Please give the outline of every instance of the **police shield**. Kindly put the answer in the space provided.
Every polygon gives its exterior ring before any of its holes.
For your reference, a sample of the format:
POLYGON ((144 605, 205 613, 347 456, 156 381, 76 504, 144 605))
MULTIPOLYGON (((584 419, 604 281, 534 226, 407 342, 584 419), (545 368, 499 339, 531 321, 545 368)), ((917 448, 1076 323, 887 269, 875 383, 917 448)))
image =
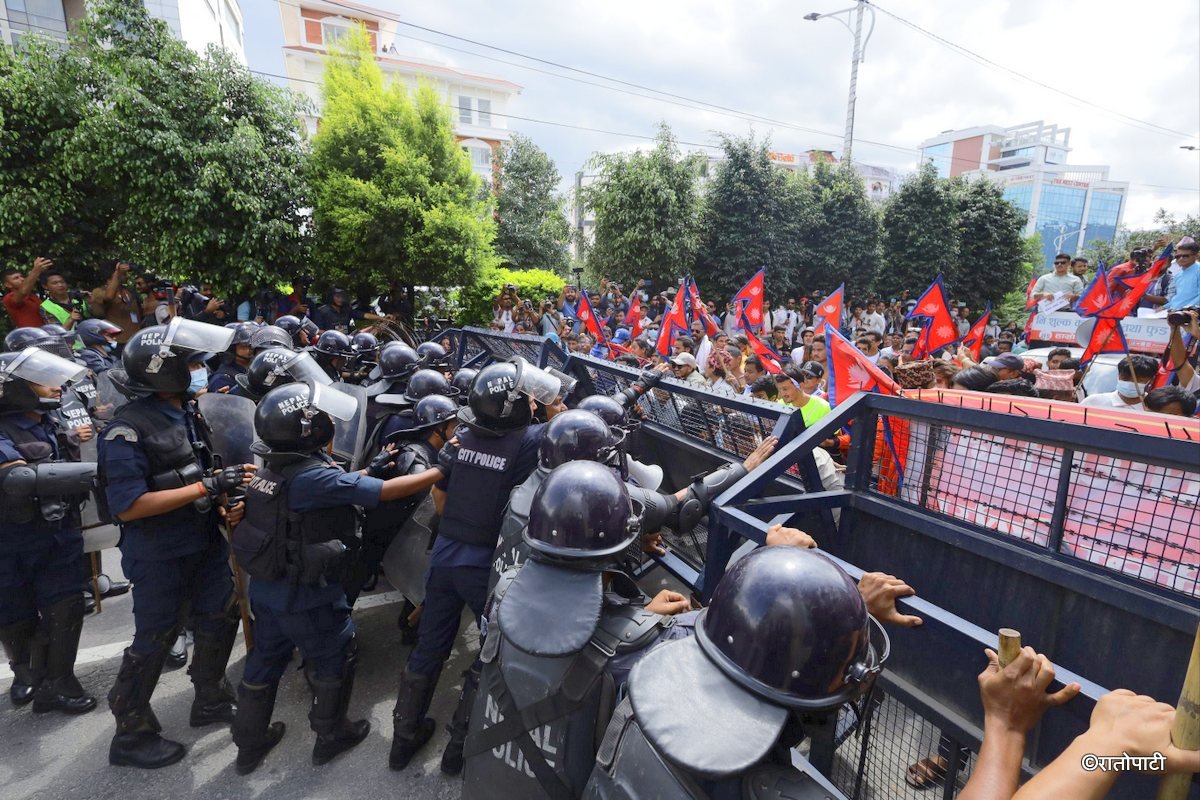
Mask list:
POLYGON ((249 464, 257 463, 250 447, 257 439, 254 427, 255 403, 249 398, 217 392, 206 392, 197 399, 198 410, 210 428, 215 453, 219 455, 224 465, 249 464))
POLYGON ((432 525, 436 512, 432 496, 427 495, 414 510, 392 541, 384 555, 381 566, 389 583, 415 605, 422 603, 425 596, 425 575, 428 569, 432 542, 432 525))
MULTIPOLYGON (((85 553, 97 552, 117 545, 120 538, 119 528, 115 524, 105 523, 101 520, 101 515, 95 493, 104 490, 97 487, 80 507, 83 538, 83 549, 85 553)), ((96 463, 98 459, 97 454, 97 436, 80 443, 80 461, 84 463, 96 463)))
POLYGON ((95 376, 95 404, 92 408, 94 418, 100 421, 108 421, 112 419, 117 409, 129 402, 131 398, 128 392, 123 387, 127 377, 123 369, 114 368, 95 376))
POLYGON ((335 458, 346 463, 349 471, 359 470, 369 461, 370 455, 364 455, 365 440, 368 432, 367 411, 367 392, 365 386, 339 383, 329 388, 343 393, 355 399, 358 408, 350 420, 334 419, 335 431, 332 443, 333 454, 335 458))

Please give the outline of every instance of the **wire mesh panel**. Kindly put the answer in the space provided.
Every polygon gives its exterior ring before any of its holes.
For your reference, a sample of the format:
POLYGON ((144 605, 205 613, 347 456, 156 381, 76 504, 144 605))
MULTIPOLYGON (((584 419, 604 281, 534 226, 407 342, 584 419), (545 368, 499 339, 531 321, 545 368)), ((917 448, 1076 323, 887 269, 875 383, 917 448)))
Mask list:
POLYGON ((869 715, 858 708, 844 707, 840 712, 838 725, 839 739, 845 736, 835 753, 830 781, 852 800, 902 800, 945 796, 946 786, 950 785, 950 796, 955 796, 969 777, 973 755, 948 737, 933 723, 922 717, 893 697, 877 689, 870 705, 869 715))
POLYGON ((521 356, 532 364, 537 364, 544 340, 542 337, 517 334, 508 334, 476 328, 465 328, 464 332, 468 337, 469 344, 477 344, 481 350, 488 352, 495 361, 502 361, 515 356, 521 356))
POLYGON ((1010 436, 894 416, 881 416, 876 437, 871 488, 878 493, 993 531, 1061 552, 1193 597, 1200 596, 1200 512, 1197 507, 1200 474, 1090 453, 1075 452, 1010 436), (1068 465, 1065 505, 1056 512, 1064 462, 1068 465), (1061 544, 1053 525, 1058 518, 1062 519, 1061 544))

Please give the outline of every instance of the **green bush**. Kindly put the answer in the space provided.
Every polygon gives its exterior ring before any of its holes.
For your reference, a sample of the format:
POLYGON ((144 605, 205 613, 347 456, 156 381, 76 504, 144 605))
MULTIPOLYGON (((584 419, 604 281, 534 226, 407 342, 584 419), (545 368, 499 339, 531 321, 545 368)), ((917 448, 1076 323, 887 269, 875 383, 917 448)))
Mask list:
POLYGON ((514 284, 521 299, 531 301, 536 305, 549 296, 558 296, 566 281, 554 272, 539 269, 513 270, 496 267, 486 267, 478 273, 476 281, 461 290, 458 298, 462 308, 462 313, 459 322, 463 325, 487 325, 492 319, 492 302, 507 283, 514 284))

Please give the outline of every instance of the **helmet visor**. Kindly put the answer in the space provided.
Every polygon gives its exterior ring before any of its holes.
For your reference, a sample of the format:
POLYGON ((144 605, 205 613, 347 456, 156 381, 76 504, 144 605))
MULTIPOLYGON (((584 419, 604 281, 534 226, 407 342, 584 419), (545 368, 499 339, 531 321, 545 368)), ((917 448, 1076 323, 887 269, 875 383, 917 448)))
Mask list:
POLYGON ((282 371, 289 375, 298 382, 303 382, 313 385, 332 385, 332 380, 308 352, 299 352, 283 366, 282 371))
POLYGON ((520 356, 513 360, 519 364, 519 375, 515 389, 545 405, 553 404, 563 391, 563 385, 560 380, 547 372, 532 365, 520 356))
POLYGON ((33 384, 49 387, 60 387, 69 382, 82 378, 87 372, 87 368, 72 361, 34 347, 29 347, 2 369, 8 375, 19 378, 33 384))
POLYGON ((348 421, 355 418, 358 412, 358 404, 356 398, 342 392, 330 385, 310 384, 311 391, 310 405, 322 411, 339 420, 348 421))
POLYGON ((178 316, 171 319, 162 343, 163 347, 167 347, 201 353, 221 353, 229 348, 235 334, 233 330, 218 326, 186 319, 178 316))

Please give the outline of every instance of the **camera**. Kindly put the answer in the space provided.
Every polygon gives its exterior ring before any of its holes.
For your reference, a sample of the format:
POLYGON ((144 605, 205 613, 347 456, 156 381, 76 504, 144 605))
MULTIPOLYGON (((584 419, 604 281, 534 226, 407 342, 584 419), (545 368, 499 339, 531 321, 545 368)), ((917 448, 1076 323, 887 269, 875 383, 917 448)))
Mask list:
POLYGON ((1166 319, 1170 326, 1177 327, 1187 325, 1194 319, 1200 316, 1200 307, 1188 307, 1183 309, 1169 312, 1166 319))
POLYGON ((180 289, 178 301, 180 313, 189 318, 194 318, 203 314, 210 298, 204 295, 193 285, 186 285, 180 289))
POLYGON ((150 285, 149 290, 151 295, 156 301, 163 302, 170 302, 174 296, 176 287, 170 280, 165 279, 161 279, 150 285))
POLYGON ((1132 251, 1130 255, 1130 260, 1140 266, 1144 265, 1149 262, 1150 256, 1150 251, 1145 248, 1140 248, 1132 251))

